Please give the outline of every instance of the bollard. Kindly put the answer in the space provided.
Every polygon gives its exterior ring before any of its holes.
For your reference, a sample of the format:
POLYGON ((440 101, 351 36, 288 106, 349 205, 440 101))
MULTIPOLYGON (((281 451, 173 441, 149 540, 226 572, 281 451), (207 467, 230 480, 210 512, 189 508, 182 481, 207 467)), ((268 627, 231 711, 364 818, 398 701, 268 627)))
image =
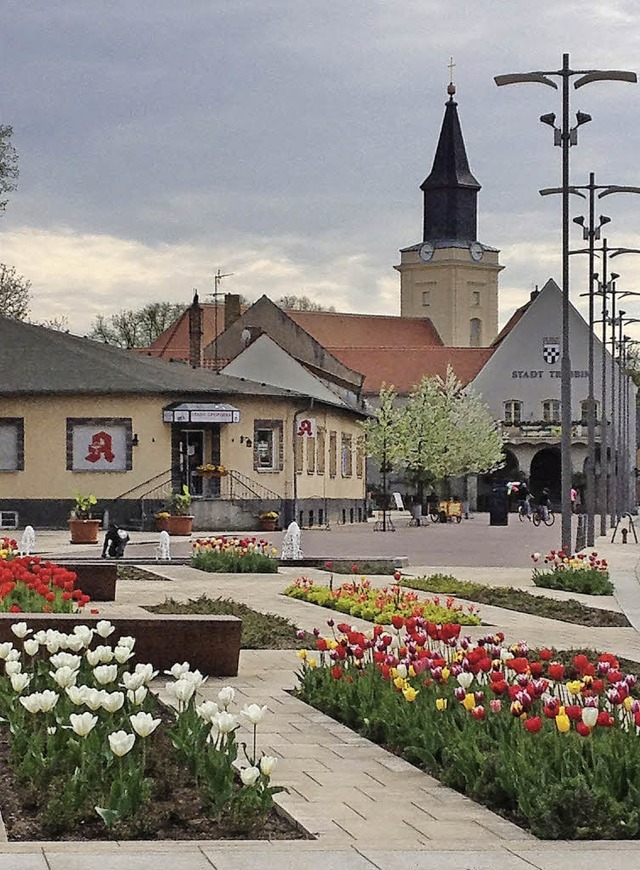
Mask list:
POLYGON ((625 544, 627 543, 628 529, 627 530, 626 528, 621 530, 622 539, 622 543, 625 544))
POLYGON ((576 536, 576 541, 575 552, 578 552, 585 548, 586 540, 586 531, 585 514, 578 514, 578 522, 576 536))

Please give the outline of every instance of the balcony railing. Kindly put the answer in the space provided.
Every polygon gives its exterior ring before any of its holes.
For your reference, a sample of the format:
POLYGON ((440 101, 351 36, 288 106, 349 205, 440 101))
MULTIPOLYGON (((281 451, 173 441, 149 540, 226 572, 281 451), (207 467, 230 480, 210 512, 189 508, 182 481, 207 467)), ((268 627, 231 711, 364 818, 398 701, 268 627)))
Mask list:
MULTIPOLYGON (((501 427, 502 435, 505 440, 511 442, 523 442, 535 440, 550 441, 559 441, 561 437, 561 424, 552 422, 525 422, 514 424, 502 422, 501 427)), ((584 421, 573 421, 571 431, 572 439, 579 441, 586 441, 588 427, 584 421)), ((600 427, 597 423, 595 433, 596 440, 600 438, 600 427)))

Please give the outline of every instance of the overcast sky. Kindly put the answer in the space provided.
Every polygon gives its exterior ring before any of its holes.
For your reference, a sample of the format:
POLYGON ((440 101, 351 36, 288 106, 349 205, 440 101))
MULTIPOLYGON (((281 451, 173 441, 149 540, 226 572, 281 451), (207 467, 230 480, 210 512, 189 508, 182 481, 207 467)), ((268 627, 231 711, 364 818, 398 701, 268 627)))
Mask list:
MULTIPOLYGON (((122 2, 5 1, 0 7, 1 56, 0 123, 12 125, 20 163, 19 187, 0 222, 0 258, 32 281, 32 318, 67 317, 72 332, 86 332, 95 316, 159 300, 189 303, 194 287, 205 297, 213 288, 213 272, 233 273, 220 288, 248 296, 302 294, 345 311, 399 314, 398 249, 420 241, 422 217, 421 183, 430 170, 444 110, 450 55, 454 55, 457 101, 471 169, 483 187, 479 197, 479 240, 501 250, 501 324, 548 276, 560 281, 560 197, 540 198, 538 189, 560 184, 560 149, 552 147, 552 131, 538 122, 539 114, 561 111, 559 92, 532 84, 497 89, 492 76, 503 72, 560 69, 563 51, 570 52, 573 69, 640 67, 639 6, 634 0, 310 0, 133 0, 122 2)), ((572 110, 591 113, 593 122, 580 128, 580 146, 571 149, 573 184, 586 183, 591 170, 599 183, 640 185, 640 84, 595 83, 572 94, 572 110)), ((618 195, 602 200, 610 246, 640 247, 640 196, 618 195)), ((640 257, 626 254, 613 261, 625 290, 640 290, 640 257)), ((574 257, 572 299, 584 289, 584 257, 574 257)), ((578 226, 573 227, 573 246, 583 246, 578 226)), ((630 314, 640 317, 640 305, 626 305, 630 314)), ((577 199, 571 216, 585 212, 577 199)))

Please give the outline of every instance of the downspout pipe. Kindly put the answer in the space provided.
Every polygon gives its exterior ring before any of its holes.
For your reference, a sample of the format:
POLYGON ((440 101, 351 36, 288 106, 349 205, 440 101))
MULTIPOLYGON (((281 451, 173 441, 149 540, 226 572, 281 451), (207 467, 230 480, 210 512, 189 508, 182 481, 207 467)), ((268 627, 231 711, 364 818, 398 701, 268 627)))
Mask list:
MULTIPOLYGON (((292 462, 293 474, 293 513, 292 520, 297 522, 298 512, 297 474, 295 457, 296 455, 296 441, 298 424, 298 420, 302 414, 308 416, 314 407, 315 398, 310 398, 309 406, 298 410, 294 414, 292 462)), ((304 463, 304 453, 302 459, 304 463)))

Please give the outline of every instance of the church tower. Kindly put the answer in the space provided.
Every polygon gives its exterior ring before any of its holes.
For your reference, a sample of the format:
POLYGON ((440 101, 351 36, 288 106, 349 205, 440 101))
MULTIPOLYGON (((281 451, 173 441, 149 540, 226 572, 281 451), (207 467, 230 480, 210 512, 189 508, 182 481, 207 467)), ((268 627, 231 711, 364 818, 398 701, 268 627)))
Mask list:
POLYGON ((498 333, 498 274, 503 268, 498 261, 498 250, 480 243, 477 238, 477 198, 480 186, 470 170, 454 97, 455 85, 451 82, 447 89, 449 95, 431 172, 421 186, 424 196, 422 241, 401 250, 401 264, 395 267, 401 274, 401 317, 428 317, 433 322, 446 346, 488 346, 498 333))

